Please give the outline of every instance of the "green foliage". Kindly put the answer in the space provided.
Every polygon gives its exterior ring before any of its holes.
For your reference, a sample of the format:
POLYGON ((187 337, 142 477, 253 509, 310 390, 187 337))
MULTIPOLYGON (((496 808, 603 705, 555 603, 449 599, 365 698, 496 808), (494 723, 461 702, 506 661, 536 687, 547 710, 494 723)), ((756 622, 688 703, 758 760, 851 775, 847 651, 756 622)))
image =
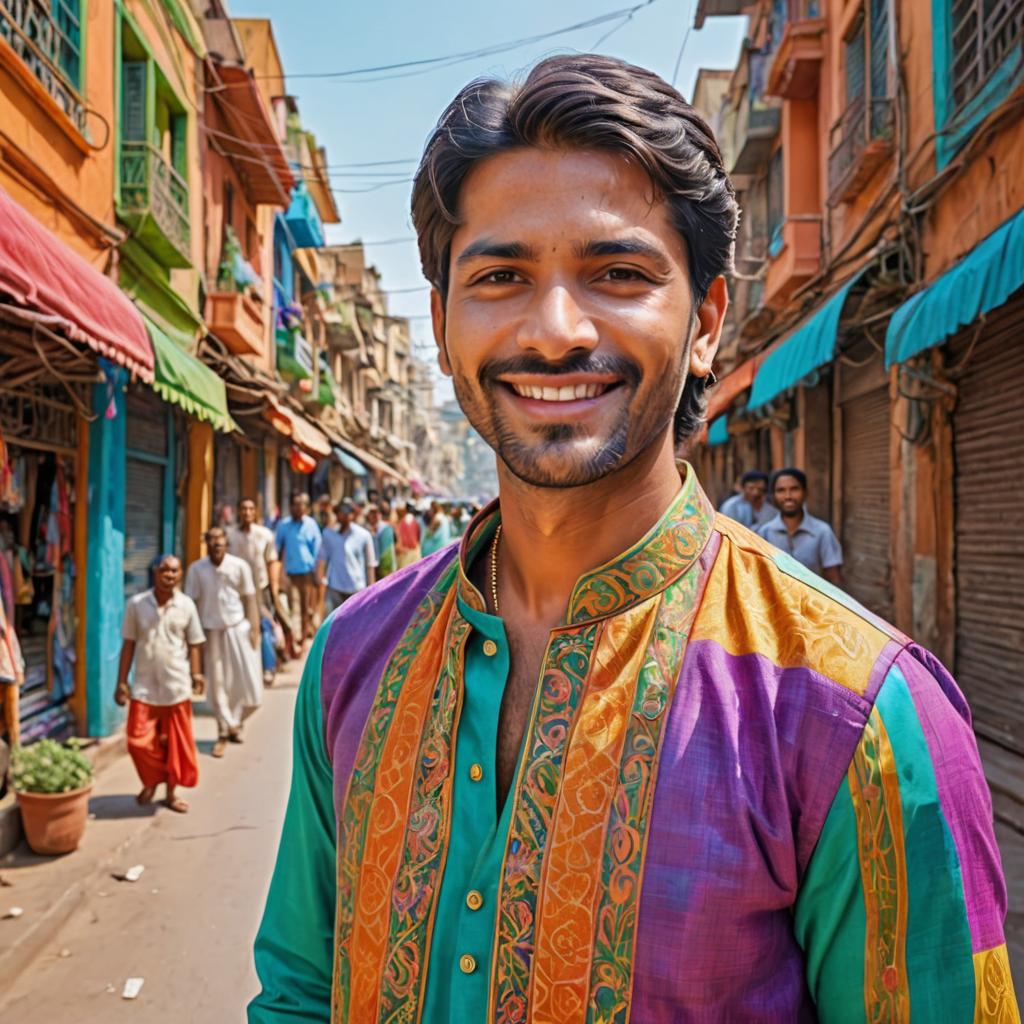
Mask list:
POLYGON ((79 740, 72 738, 63 745, 53 740, 43 739, 27 747, 14 748, 12 762, 12 776, 15 789, 22 792, 44 793, 49 794, 66 792, 84 787, 92 779, 92 764, 81 752, 79 740))

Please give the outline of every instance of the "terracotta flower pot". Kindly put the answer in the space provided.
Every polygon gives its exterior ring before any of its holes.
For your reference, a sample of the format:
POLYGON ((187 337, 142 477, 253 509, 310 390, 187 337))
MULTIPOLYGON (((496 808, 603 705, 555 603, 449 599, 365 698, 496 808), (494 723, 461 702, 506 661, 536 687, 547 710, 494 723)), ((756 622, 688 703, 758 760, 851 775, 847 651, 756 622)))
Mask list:
POLYGON ((74 850, 79 846, 85 830, 88 817, 88 802, 92 787, 91 783, 83 788, 56 794, 49 794, 18 791, 17 796, 27 843, 34 852, 45 855, 65 854, 74 850))

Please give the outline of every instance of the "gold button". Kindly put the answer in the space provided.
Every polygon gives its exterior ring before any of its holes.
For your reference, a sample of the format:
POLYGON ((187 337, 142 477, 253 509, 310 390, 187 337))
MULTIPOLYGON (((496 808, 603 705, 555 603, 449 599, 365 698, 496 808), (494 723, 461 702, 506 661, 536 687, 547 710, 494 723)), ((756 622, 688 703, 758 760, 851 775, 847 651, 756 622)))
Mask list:
POLYGON ((489 657, 493 657, 498 651, 498 646, 493 640, 489 639, 483 643, 483 653, 489 657))
POLYGON ((469 769, 469 778, 475 782, 479 782, 483 777, 483 767, 478 763, 473 763, 469 769))
POLYGON ((460 969, 464 974, 470 974, 474 972, 476 968, 476 959, 471 955, 465 954, 460 957, 459 963, 460 969))
POLYGON ((466 904, 470 910, 477 911, 483 906, 483 898, 481 892, 474 890, 472 890, 467 893, 466 900, 466 904))

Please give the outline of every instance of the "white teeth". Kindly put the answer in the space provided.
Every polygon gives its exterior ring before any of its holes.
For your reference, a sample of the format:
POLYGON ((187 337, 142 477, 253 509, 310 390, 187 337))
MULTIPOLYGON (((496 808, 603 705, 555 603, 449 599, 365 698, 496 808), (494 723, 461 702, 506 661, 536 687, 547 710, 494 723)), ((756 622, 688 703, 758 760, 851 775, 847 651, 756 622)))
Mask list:
POLYGON ((585 399, 591 399, 597 397, 606 390, 606 386, 598 384, 582 384, 574 386, 546 387, 542 388, 533 386, 519 385, 512 385, 514 392, 522 397, 550 402, 564 402, 585 399))

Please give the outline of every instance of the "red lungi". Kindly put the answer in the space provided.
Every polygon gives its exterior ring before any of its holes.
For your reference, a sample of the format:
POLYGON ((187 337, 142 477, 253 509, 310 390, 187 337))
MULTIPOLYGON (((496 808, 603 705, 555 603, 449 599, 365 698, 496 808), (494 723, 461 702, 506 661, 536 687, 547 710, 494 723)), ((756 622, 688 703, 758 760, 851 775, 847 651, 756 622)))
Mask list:
POLYGON ((161 783, 176 786, 194 787, 198 781, 198 755, 192 730, 192 702, 187 700, 177 704, 164 706, 152 705, 132 699, 130 703, 127 725, 127 739, 128 749, 143 785, 147 787, 154 787, 161 783))

